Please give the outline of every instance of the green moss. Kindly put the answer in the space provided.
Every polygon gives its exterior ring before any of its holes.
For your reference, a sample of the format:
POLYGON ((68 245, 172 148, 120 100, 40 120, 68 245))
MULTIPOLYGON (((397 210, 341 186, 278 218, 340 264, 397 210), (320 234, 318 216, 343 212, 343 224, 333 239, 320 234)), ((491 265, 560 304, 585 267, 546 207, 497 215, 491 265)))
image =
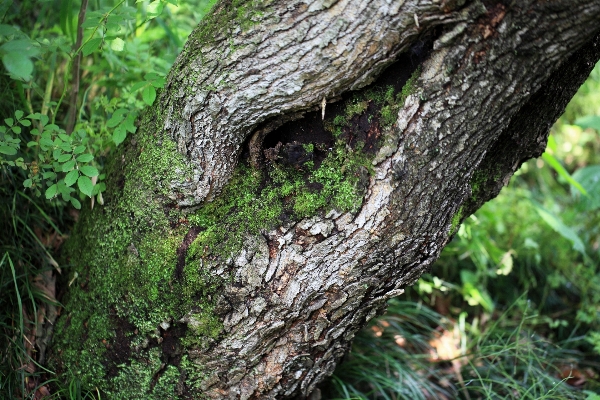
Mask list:
POLYGON ((59 319, 52 352, 56 355, 57 368, 80 380, 85 388, 98 388, 116 398, 170 398, 165 390, 173 382, 165 377, 175 374, 173 369, 166 370, 155 385, 151 379, 161 364, 159 347, 136 352, 130 358, 118 352, 156 336, 155 332, 161 322, 180 319, 193 309, 198 309, 205 326, 194 332, 199 337, 215 337, 221 329, 219 321, 213 314, 214 302, 205 300, 221 284, 192 259, 185 267, 185 279, 177 279, 175 274, 178 258, 177 251, 190 227, 180 221, 176 210, 165 208, 165 195, 170 194, 169 185, 171 181, 186 179, 188 170, 173 141, 155 134, 161 122, 149 109, 143 117, 140 130, 136 136, 137 143, 120 150, 109 168, 112 178, 109 184, 110 201, 103 207, 84 211, 66 250, 74 267, 72 283, 67 301, 67 317, 59 319), (118 376, 107 380, 108 370, 119 369, 118 376), (120 341, 118 350, 109 346, 120 341), (121 364, 115 365, 121 357, 121 364), (153 384, 155 392, 150 390, 153 384))
POLYGON ((473 174, 471 181, 471 200, 476 203, 478 200, 481 187, 487 180, 487 175, 484 171, 478 170, 473 174))
MULTIPOLYGON (((225 259, 242 248, 244 238, 248 235, 255 235, 272 228, 281 223, 283 219, 297 220, 315 215, 321 210, 325 212, 335 209, 341 212, 356 211, 362 202, 363 194, 359 186, 361 174, 361 170, 371 171, 371 156, 364 154, 359 146, 353 150, 348 149, 344 140, 338 140, 334 148, 317 168, 312 161, 303 164, 301 171, 289 166, 274 164, 265 171, 256 171, 245 165, 240 165, 218 199, 204 206, 188 218, 191 225, 198 227, 202 230, 190 247, 188 254, 198 260, 207 259, 216 256, 225 259)), ((314 143, 303 144, 306 152, 314 152, 314 143)), ((352 103, 345 115, 349 115, 356 110, 356 103, 352 103)))
MULTIPOLYGON (((229 0, 218 2, 214 0, 209 1, 215 5, 213 11, 206 15, 199 26, 192 33, 189 39, 190 43, 195 43, 200 45, 204 45, 211 42, 216 38, 227 38, 231 39, 234 35, 232 30, 235 25, 232 21, 236 21, 238 26, 243 30, 249 30, 260 21, 269 8, 270 2, 266 1, 253 0, 249 1, 245 0, 229 0)), ((198 47, 186 46, 182 52, 194 51, 198 47)))
MULTIPOLYGON (((153 108, 145 111, 134 143, 122 147, 109 168, 112 178, 108 184, 107 205, 83 213, 67 249, 73 268, 73 282, 67 301, 67 317, 60 318, 53 349, 59 370, 80 379, 85 389, 97 387, 114 398, 167 398, 175 396, 172 390, 180 379, 194 376, 194 385, 200 385, 203 376, 198 367, 188 360, 177 368, 172 366, 161 369, 161 347, 155 344, 143 350, 137 349, 129 356, 117 352, 157 339, 157 328, 163 321, 176 321, 188 317, 187 332, 180 342, 185 346, 191 345, 202 346, 219 336, 223 326, 214 311, 217 294, 224 282, 207 268, 239 251, 246 236, 259 234, 287 220, 297 220, 334 209, 341 212, 358 210, 362 202, 365 172, 371 171, 371 156, 363 153, 360 143, 351 150, 343 133, 351 129, 350 120, 368 111, 370 102, 376 102, 383 124, 392 123, 391 116, 397 115, 398 103, 413 86, 410 80, 400 94, 395 94, 393 88, 380 88, 364 91, 348 103, 343 114, 328 122, 328 127, 337 138, 333 149, 319 165, 305 163, 300 170, 288 166, 273 165, 260 172, 241 164, 219 197, 192 213, 168 207, 171 182, 189 179, 190 171, 173 141, 161 135, 162 118, 153 108), (179 249, 192 227, 199 232, 187 249, 182 272, 179 249), (119 373, 110 379, 107 374, 116 369, 119 373), (121 342, 118 350, 109 345, 117 341, 121 342)), ((461 219, 462 208, 452 222, 454 231, 461 219)), ((305 151, 314 152, 314 143, 305 143, 305 151)))
POLYGON ((454 235, 457 232, 463 217, 463 206, 461 206, 452 218, 451 223, 450 231, 450 235, 454 235))
POLYGON ((396 121, 397 115, 397 111, 398 111, 395 107, 388 105, 382 107, 380 112, 381 114, 381 122, 383 126, 390 126, 396 121))
POLYGON ((356 98, 346 106, 345 113, 346 119, 349 119, 356 115, 360 115, 367 110, 368 106, 368 101, 363 99, 364 100, 359 100, 356 98))
MULTIPOLYGON (((417 87, 417 81, 422 71, 418 67, 411 75, 400 91, 397 94, 393 86, 379 87, 373 87, 365 90, 354 95, 353 99, 347 104, 343 115, 338 115, 326 126, 336 138, 342 135, 344 127, 348 127, 352 118, 369 111, 369 103, 373 102, 378 110, 376 117, 379 121, 380 126, 387 128, 391 127, 395 122, 397 118, 399 110, 403 107, 407 97, 416 91, 417 87)), ((367 120, 371 123, 374 115, 369 115, 367 120)))
POLYGON ((417 88, 417 82, 419 77, 421 73, 421 69, 419 66, 411 75, 411 76, 403 86, 402 90, 396 97, 396 103, 403 107, 407 97, 415 92, 417 88))

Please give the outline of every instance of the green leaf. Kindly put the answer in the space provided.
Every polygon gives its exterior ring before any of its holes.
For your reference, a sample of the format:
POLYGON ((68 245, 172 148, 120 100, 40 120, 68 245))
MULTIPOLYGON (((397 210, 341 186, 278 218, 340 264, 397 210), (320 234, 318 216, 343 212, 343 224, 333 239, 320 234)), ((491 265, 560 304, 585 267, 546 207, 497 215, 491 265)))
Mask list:
POLYGON ((544 221, 556 232, 571 242, 573 246, 573 249, 579 252, 586 257, 585 247, 582 240, 579 237, 575 231, 563 223, 561 219, 553 214, 537 203, 532 201, 533 204, 537 212, 544 221))
POLYGON ((127 117, 123 122, 122 125, 125 129, 127 131, 131 133, 135 133, 136 129, 135 125, 135 121, 137 117, 137 113, 130 113, 127 117))
POLYGON ((58 136, 60 139, 66 142, 71 142, 71 137, 63 133, 59 133, 58 136))
POLYGON ((61 154, 63 155, 59 156, 57 161, 61 163, 63 163, 71 159, 72 157, 72 155, 70 154, 61 154))
POLYGON ((102 42, 102 38, 93 38, 83 45, 81 50, 83 54, 83 56, 87 56, 99 49, 102 42))
POLYGON ((10 127, 12 127, 14 123, 14 120, 11 118, 7 118, 5 119, 4 120, 5 124, 9 126, 10 127))
POLYGON ((65 185, 69 187, 73 185, 77 180, 79 176, 79 171, 76 169, 74 169, 68 173, 67 174, 64 179, 65 185))
POLYGON ((8 36, 14 33, 18 32, 18 30, 12 26, 11 25, 1 24, 0 25, 0 35, 3 36, 8 36))
POLYGON ((92 195, 93 185, 90 179, 86 176, 83 176, 83 175, 78 178, 77 182, 79 190, 84 194, 91 198, 92 195))
POLYGON ((42 174, 43 179, 55 179, 57 174, 51 171, 47 171, 42 174))
POLYGON ((100 25, 100 18, 93 18, 93 16, 88 16, 84 22, 82 23, 81 27, 85 29, 86 28, 94 28, 100 25))
POLYGON ((75 154, 79 154, 82 153, 86 150, 86 146, 82 145, 78 146, 73 150, 74 155, 75 154))
POLYGON ((154 87, 150 85, 144 88, 142 92, 142 97, 144 101, 147 105, 152 105, 156 97, 156 91, 154 87))
POLYGON ((27 143, 27 147, 30 148, 38 145, 38 143, 34 141, 31 141, 27 143))
POLYGON ((116 38, 110 42, 110 48, 113 50, 118 52, 123 51, 125 42, 120 38, 116 37, 118 38, 116 38))
POLYGON ((123 142, 125 140, 126 136, 126 131, 123 126, 123 125, 118 126, 113 132, 113 134, 112 138, 115 143, 117 146, 123 142))
POLYGON ((98 176, 99 172, 98 171, 95 167, 91 166, 83 166, 79 168, 81 172, 89 177, 91 177, 98 176))
POLYGON ((160 75, 154 72, 149 72, 144 75, 144 79, 146 79, 147 81, 151 81, 160 78, 160 75))
POLYGON ((20 110, 16 110, 15 113, 15 117, 17 120, 21 120, 22 116, 23 118, 24 112, 20 110))
POLYGON ((29 57, 24 54, 17 52, 8 52, 3 55, 2 60, 5 67, 8 72, 18 78, 27 81, 31 78, 31 75, 33 71, 33 63, 29 57))
POLYGON ((19 123, 24 126, 27 127, 31 126, 31 121, 27 119, 21 119, 23 120, 19 120, 19 123))
POLYGON ((157 78, 159 79, 154 80, 151 82, 152 86, 156 88, 160 88, 164 87, 165 83, 165 79, 161 78, 157 78))
POLYGON ((17 151, 14 147, 4 146, 0 146, 0 153, 7 155, 14 155, 18 152, 17 151))
POLYGON ((45 195, 46 199, 50 199, 54 197, 56 195, 58 187, 57 184, 53 184, 46 190, 45 195))
POLYGON ((11 128, 14 133, 19 134, 21 133, 21 127, 17 125, 16 125, 11 128))
POLYGON ((82 154, 76 158, 77 162, 84 163, 86 163, 92 161, 94 157, 90 154, 82 154))
POLYGON ((579 126, 583 129, 590 128, 594 129, 599 132, 600 132, 600 116, 593 116, 589 115, 591 116, 586 116, 579 118, 575 121, 575 125, 579 126))
POLYGON ((156 0, 151 3, 147 6, 148 19, 150 19, 155 18, 161 14, 163 9, 164 5, 160 0, 156 0))
POLYGON ((23 185, 24 187, 29 188, 31 187, 33 182, 32 183, 32 179, 26 179, 23 183, 23 185))
POLYGON ((79 209, 77 210, 81 209, 81 203, 76 198, 72 197, 70 197, 70 201, 74 208, 79 209))
POLYGON ((63 184, 61 186, 59 183, 59 188, 58 192, 61 194, 62 200, 66 202, 69 201, 70 197, 70 189, 72 189, 68 187, 63 184))
POLYGON ((29 39, 19 39, 15 40, 11 40, 5 43, 0 47, 4 53, 15 52, 24 55, 28 57, 32 57, 38 55, 40 51, 38 45, 37 47, 35 42, 29 39))
POLYGON ((75 166, 75 160, 72 160, 67 162, 62 165, 62 171, 64 172, 68 172, 72 170, 75 166))
POLYGON ((144 81, 140 82, 138 82, 133 85, 131 89, 131 92, 134 92, 138 90, 147 85, 148 85, 148 82, 144 81))
POLYGON ((588 196, 579 196, 579 192, 571 191, 572 196, 579 199, 580 206, 587 211, 591 211, 600 208, 600 165, 591 165, 578 170, 573 174, 573 178, 577 180, 585 188, 588 193, 588 196))
POLYGON ((543 160, 547 162, 553 169, 571 185, 581 192, 583 195, 587 195, 586 191, 581 185, 581 184, 571 177, 571 176, 555 157, 546 152, 542 154, 543 160))
POLYGON ((107 127, 110 128, 116 127, 118 125, 124 120, 129 110, 122 108, 120 108, 116 110, 115 111, 111 117, 107 122, 107 127))

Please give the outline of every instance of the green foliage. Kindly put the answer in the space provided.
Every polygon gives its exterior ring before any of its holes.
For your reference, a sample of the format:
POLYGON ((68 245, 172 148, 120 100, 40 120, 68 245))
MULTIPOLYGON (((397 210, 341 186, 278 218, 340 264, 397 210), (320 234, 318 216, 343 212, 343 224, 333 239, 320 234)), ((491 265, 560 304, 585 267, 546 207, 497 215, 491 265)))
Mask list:
POLYGON ((61 271, 61 266, 55 260, 49 247, 57 242, 48 242, 48 233, 53 231, 56 238, 64 238, 56 220, 69 220, 68 215, 63 214, 62 209, 43 201, 30 197, 21 190, 20 185, 24 174, 22 169, 15 169, 15 176, 9 172, 0 175, 0 229, 3 233, 0 238, 0 398, 23 398, 19 394, 28 392, 34 387, 43 382, 43 371, 35 361, 46 349, 44 345, 37 341, 38 353, 33 353, 29 341, 41 340, 48 325, 37 321, 37 315, 43 315, 40 310, 47 310, 57 305, 52 276, 53 271, 61 271), (37 338, 32 333, 35 328, 41 336, 37 338))
POLYGON ((571 343, 565 342, 558 346, 537 335, 530 327, 530 316, 524 315, 518 320, 507 320, 508 311, 480 331, 478 326, 466 324, 466 313, 462 313, 456 323, 418 302, 390 300, 388 315, 373 322, 357 336, 348 359, 339 366, 330 383, 325 389, 325 399, 423 399, 442 398, 541 399, 579 399, 586 398, 566 383, 566 379, 575 368, 567 362, 583 355, 570 349, 571 343))
POLYGON ((43 193, 47 199, 68 203, 78 209, 85 197, 94 197, 101 205, 106 187, 102 182, 105 161, 111 152, 136 130, 135 122, 140 110, 155 101, 158 89, 164 86, 164 78, 188 34, 214 1, 208 0, 178 7, 175 0, 140 1, 131 6, 127 0, 93 2, 81 10, 79 2, 61 2, 60 13, 50 12, 51 2, 41 3, 40 17, 33 24, 25 13, 34 3, 15 3, 0 25, 0 55, 10 80, 9 85, 16 101, 4 105, 15 118, 6 118, 0 128, 0 169, 21 168, 29 172, 23 182, 24 187, 38 197, 43 193), (86 17, 82 24, 77 26, 78 13, 86 17), (83 32, 81 40, 76 39, 78 28, 83 32))

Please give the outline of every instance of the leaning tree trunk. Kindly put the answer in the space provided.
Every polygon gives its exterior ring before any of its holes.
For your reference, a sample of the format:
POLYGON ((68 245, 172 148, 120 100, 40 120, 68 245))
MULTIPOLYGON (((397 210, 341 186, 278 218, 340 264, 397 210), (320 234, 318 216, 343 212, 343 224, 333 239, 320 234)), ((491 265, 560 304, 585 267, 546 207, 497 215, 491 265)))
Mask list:
POLYGON ((111 398, 280 398, 308 396, 334 369, 356 333, 371 318, 385 311, 386 301, 417 280, 452 237, 461 221, 500 191, 523 161, 542 154, 549 128, 600 57, 600 2, 591 0, 480 0, 259 1, 220 1, 190 37, 154 106, 145 112, 137 132, 112 161, 105 205, 84 213, 71 240, 69 253, 75 270, 52 350, 52 360, 61 373, 77 375, 87 389, 97 387, 111 398))

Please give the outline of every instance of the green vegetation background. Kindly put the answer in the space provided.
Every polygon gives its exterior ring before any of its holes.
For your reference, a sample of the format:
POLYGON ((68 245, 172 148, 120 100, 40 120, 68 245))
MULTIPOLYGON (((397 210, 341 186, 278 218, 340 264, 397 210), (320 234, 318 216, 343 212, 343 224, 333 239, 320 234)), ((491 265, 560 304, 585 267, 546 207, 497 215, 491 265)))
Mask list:
MULTIPOLYGON (((323 398, 403 399, 548 398, 600 399, 600 94, 600 69, 598 65, 553 129, 546 154, 525 164, 498 197, 466 220, 433 269, 402 297, 390 302, 389 313, 375 321, 358 336, 351 352, 322 389, 323 398)), ((61 247, 83 202, 102 204, 104 160, 128 135, 135 134, 134 120, 141 109, 152 103, 187 35, 215 1, 193 0, 178 3, 174 0, 139 1, 101 0, 89 2, 51 0, 47 1, 0 2, 0 55, 3 65, 0 80, 0 237, 0 398, 100 398, 100 393, 83 391, 75 379, 65 383, 44 365, 45 326, 62 309, 56 299, 68 283, 69 265, 59 264, 61 247), (85 9, 80 42, 77 38, 78 14, 85 9), (75 74, 79 55, 80 80, 75 74)))

